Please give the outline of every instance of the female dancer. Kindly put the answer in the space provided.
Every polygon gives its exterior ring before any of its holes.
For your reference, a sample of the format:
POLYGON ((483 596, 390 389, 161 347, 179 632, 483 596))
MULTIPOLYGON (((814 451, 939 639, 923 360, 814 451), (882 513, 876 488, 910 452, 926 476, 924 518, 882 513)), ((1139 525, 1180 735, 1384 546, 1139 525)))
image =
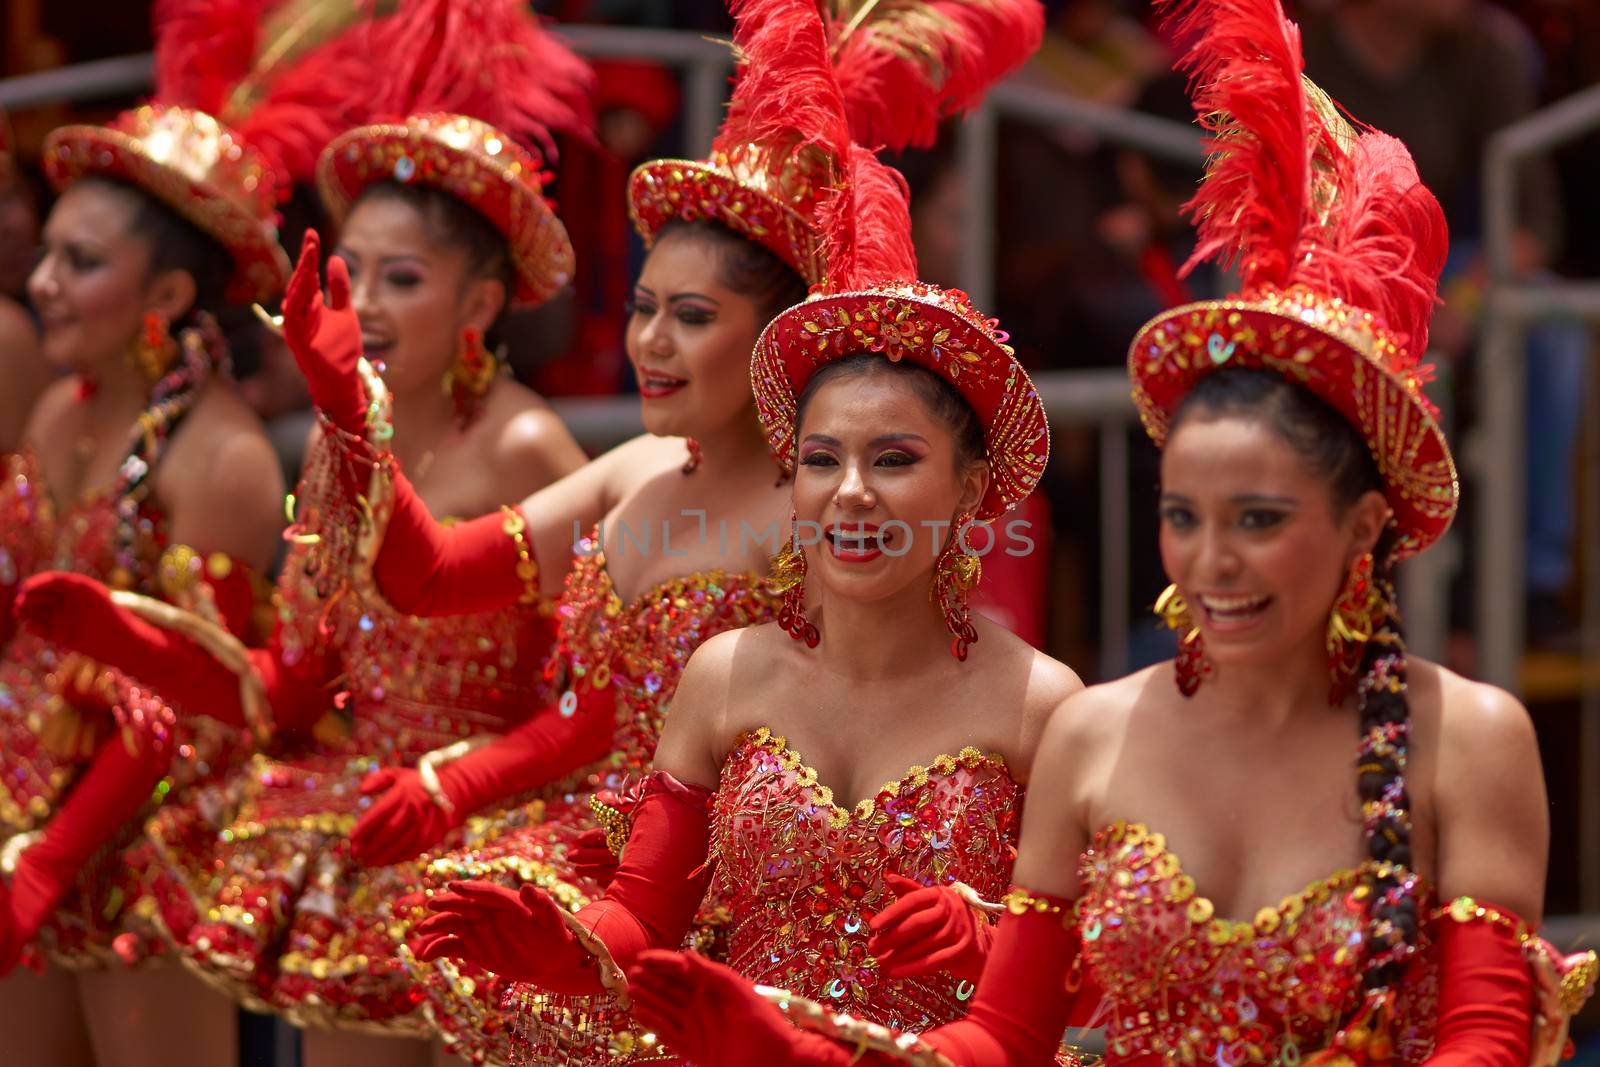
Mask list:
MULTIPOLYGON (((1179 658, 1069 700, 1051 720, 1035 764, 1052 768, 1031 794, 1013 892, 968 1019, 898 1048, 896 1058, 978 1065, 1048 1063, 1082 975, 1103 987, 1110 1063, 1552 1065, 1571 1013, 1593 980, 1595 957, 1560 962, 1531 934, 1542 905, 1548 831, 1542 775, 1527 713, 1507 694, 1406 655, 1392 598, 1391 563, 1426 547, 1447 528, 1457 504, 1454 464, 1423 393, 1419 363, 1444 248, 1442 215, 1399 143, 1373 130, 1356 134, 1301 75, 1295 31, 1274 0, 1198 5, 1184 22, 1199 33, 1184 63, 1204 82, 1195 107, 1223 145, 1194 204, 1205 254, 1239 255, 1246 287, 1232 299, 1174 308, 1145 325, 1129 352, 1135 399, 1162 456, 1162 555, 1174 585, 1158 606, 1183 634, 1179 658), (1358 741, 1355 779, 1345 753, 1358 741)), ((847 1064, 854 1052, 797 1031, 736 977, 697 960, 648 956, 631 976, 637 1011, 704 1064, 733 1064, 758 1047, 765 1063, 847 1064)), ((879 945, 904 936, 891 920, 873 939, 879 945)))
MULTIPOLYGON (((203 112, 153 105, 123 114, 107 127, 67 126, 46 141, 45 172, 61 194, 45 225, 41 258, 27 284, 42 323, 44 358, 71 374, 47 388, 29 417, 21 450, 8 457, 0 494, 0 604, 0 749, 0 826, 6 839, 0 898, 0 974, 25 954, 86 966, 104 960, 125 916, 114 851, 92 871, 83 866, 147 801, 170 768, 182 781, 221 764, 242 739, 215 724, 175 730, 172 712, 119 673, 69 659, 62 648, 33 634, 14 633, 10 592, 20 578, 46 567, 65 568, 189 607, 238 634, 248 633, 256 598, 251 576, 270 563, 282 484, 267 437, 227 377, 227 352, 211 312, 223 303, 265 298, 280 289, 288 269, 271 221, 279 175, 261 152, 274 132, 257 127, 248 141, 203 112), (37 946, 33 937, 49 920, 51 928, 37 946), (51 914, 71 892, 72 907, 51 914)), ((79 1031, 74 993, 22 977, 9 981, 5 1004, 21 1014, 5 1029, 8 1048, 30 1059, 67 1062, 72 1052, 34 1044, 79 1031)))
MULTIPOLYGON (((1074 674, 1000 628, 969 616, 966 601, 980 563, 965 544, 969 522, 997 519, 1031 491, 1047 459, 1047 427, 1038 397, 997 330, 961 296, 916 283, 903 187, 871 154, 856 148, 837 213, 826 290, 775 319, 757 344, 752 380, 773 455, 795 474, 791 502, 796 539, 811 542, 779 556, 778 583, 787 589, 779 622, 712 638, 691 658, 637 805, 619 869, 604 898, 568 915, 567 898, 469 881, 434 899, 412 942, 422 960, 454 956, 535 986, 520 993, 526 1063, 576 1061, 570 1016, 587 995, 589 1018, 621 1013, 620 968, 643 948, 678 945, 706 892, 727 915, 729 960, 747 978, 801 989, 854 1016, 919 1030, 958 1017, 971 990, 971 967, 902 981, 895 961, 879 961, 865 949, 870 919, 899 893, 961 880, 979 897, 997 898, 1008 883, 1023 766, 1051 707, 1080 686, 1074 674), (926 759, 895 777, 909 753, 926 759)), ((814 7, 796 3, 767 23, 798 51, 826 40, 814 7)), ((616 1044, 644 1059, 670 1057, 641 1031, 616 1044)))
MULTIPOLYGON (((211 788, 166 807, 147 827, 150 845, 140 856, 165 931, 193 967, 246 1004, 281 1011, 297 1022, 416 1032, 403 973, 355 962, 383 932, 385 894, 394 888, 394 872, 363 870, 350 859, 349 832, 364 806, 361 780, 376 768, 413 767, 425 753, 477 732, 504 732, 544 699, 538 672, 553 632, 534 601, 468 620, 418 620, 394 610, 373 587, 370 537, 339 496, 340 430, 315 433, 300 493, 293 551, 279 587, 280 627, 270 647, 249 654, 242 681, 183 633, 168 633, 110 601, 103 587, 62 577, 31 582, 20 608, 33 627, 69 631, 75 646, 123 664, 172 700, 230 723, 246 720, 257 703, 281 736, 271 759, 264 754, 211 788), (335 714, 333 692, 347 689, 335 714)), ((572 247, 543 196, 541 163, 506 131, 465 115, 429 114, 346 131, 323 152, 317 177, 330 213, 342 224, 335 300, 383 370, 372 386, 403 428, 385 441, 417 471, 417 491, 441 514, 480 514, 579 468, 583 453, 541 399, 498 372, 491 339, 502 308, 536 306, 563 287, 572 272, 572 247)), ((586 109, 588 69, 515 3, 481 4, 427 60, 430 77, 446 77, 449 56, 478 65, 485 50, 515 62, 478 74, 500 89, 471 104, 548 145, 534 117, 577 131, 586 109)), ((409 69, 402 42, 450 11, 423 3, 372 29, 391 74, 409 69)), ((312 1063, 363 1054, 392 1061, 396 1051, 314 1033, 306 1042, 312 1063)), ((311 233, 288 298, 291 307, 317 300, 317 241, 311 233)), ((380 531, 388 505, 380 482, 374 482, 370 518, 380 531)), ((406 94, 400 106, 428 103, 406 94)))

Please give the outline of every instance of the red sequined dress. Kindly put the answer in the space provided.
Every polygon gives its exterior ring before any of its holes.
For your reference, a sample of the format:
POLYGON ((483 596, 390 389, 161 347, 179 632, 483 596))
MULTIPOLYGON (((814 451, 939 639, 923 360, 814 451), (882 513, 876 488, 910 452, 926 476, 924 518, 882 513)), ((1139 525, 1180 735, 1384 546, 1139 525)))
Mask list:
MULTIPOLYGON (((386 515, 388 498, 375 484, 375 522, 363 523, 346 511, 336 480, 341 453, 324 438, 310 458, 300 488, 296 543, 279 583, 280 647, 288 664, 329 648, 328 710, 309 737, 256 755, 238 771, 162 810, 147 826, 146 867, 152 903, 166 936, 194 969, 249 1007, 278 1012, 298 1024, 378 1026, 398 1034, 425 1032, 420 995, 397 960, 387 928, 393 902, 411 888, 413 863, 364 869, 351 858, 349 834, 370 801, 359 792, 363 777, 380 767, 415 766, 422 755, 471 737, 501 734, 549 702, 540 670, 555 633, 546 605, 519 606, 490 614, 423 619, 399 614, 382 600, 369 568, 386 515)), ((506 799, 504 810, 485 813, 520 819, 543 809, 539 796, 506 799)), ((474 817, 440 843, 447 849, 473 841, 483 818, 474 817)))
MULTIPOLYGON (((54 503, 31 450, 5 455, 0 476, 0 595, 10 596, 23 577, 49 569, 89 575, 114 587, 153 595, 219 623, 229 622, 220 612, 208 586, 197 577, 203 567, 219 572, 238 566, 220 555, 204 560, 184 545, 167 546, 166 518, 145 493, 99 492, 65 508, 54 503)), ((30 834, 41 832, 87 762, 49 750, 42 736, 52 716, 68 712, 78 697, 63 701, 62 689, 87 661, 26 630, 16 631, 0 655, 0 848, 24 848, 30 834)), ((177 758, 151 800, 157 804, 175 789, 212 775, 243 757, 251 742, 246 734, 209 720, 188 723, 140 691, 135 681, 120 672, 89 664, 81 668, 101 679, 92 698, 106 707, 81 711, 86 721, 104 713, 134 743, 169 748, 177 758)), ((109 836, 93 860, 80 871, 73 889, 38 935, 36 945, 59 963, 78 967, 117 961, 110 944, 119 933, 142 925, 129 906, 139 891, 120 858, 137 836, 137 821, 109 836)), ((248 618, 233 618, 235 630, 247 629, 248 618)))
MULTIPOLYGON (((1362 897, 1363 868, 1340 871, 1240 920, 1219 916, 1161 835, 1139 824, 1119 822, 1097 834, 1081 861, 1082 890, 1077 907, 1082 944, 1081 963, 1105 993, 1103 1013, 1110 1065, 1174 1064, 1296 1064, 1326 1047, 1360 1005, 1367 909, 1362 897)), ((1401 988, 1390 1032, 1399 1064, 1418 1064, 1432 1054, 1437 980, 1424 952, 1401 988)))
MULTIPOLYGON (((914 768, 851 810, 836 805, 831 791, 781 738, 764 727, 741 739, 725 761, 711 811, 710 858, 716 865, 709 897, 727 916, 727 963, 756 983, 788 989, 839 1012, 916 1033, 960 1018, 974 986, 945 974, 899 981, 882 978, 868 949, 869 919, 895 899, 883 877, 890 872, 931 885, 963 882, 986 900, 999 901, 1011 879, 1023 792, 1001 759, 969 748, 914 768)), ((593 1049, 581 1060, 567 1051, 568 1029, 556 1009, 564 1000, 519 986, 514 993, 524 1040, 513 1061, 529 1065, 556 1062, 673 1061, 666 1049, 651 1049, 641 1033, 617 1030, 610 1050, 593 1049)))
MULTIPOLYGON (((597 824, 588 799, 598 790, 616 790, 646 774, 683 667, 700 644, 718 633, 772 620, 777 604, 758 575, 711 571, 673 578, 624 603, 613 588, 597 533, 581 540, 558 607, 559 647, 547 673, 566 703, 602 695, 613 701, 617 724, 613 750, 560 805, 550 804, 543 820, 522 827, 490 823, 473 845, 421 861, 418 890, 391 929, 401 941, 425 914, 426 895, 458 879, 488 879, 514 886, 533 881, 575 911, 601 888, 574 868, 567 855, 579 835, 597 824)), ((452 960, 443 960, 430 964, 413 963, 415 980, 426 991, 439 1032, 456 1053, 478 1062, 509 1062, 515 1043, 502 1002, 510 983, 452 960)), ((612 1035, 605 1016, 591 1018, 584 998, 570 998, 560 1010, 562 1040, 573 1057, 585 1049, 633 1039, 626 1030, 612 1035)))

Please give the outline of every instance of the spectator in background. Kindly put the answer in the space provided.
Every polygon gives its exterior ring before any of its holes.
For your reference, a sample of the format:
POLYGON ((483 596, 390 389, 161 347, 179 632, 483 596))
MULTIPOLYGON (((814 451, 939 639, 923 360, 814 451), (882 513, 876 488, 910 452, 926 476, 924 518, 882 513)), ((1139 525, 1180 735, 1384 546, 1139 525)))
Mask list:
POLYGON ((19 444, 24 424, 37 398, 51 378, 50 368, 40 353, 38 324, 23 296, 27 278, 33 267, 39 227, 38 200, 25 175, 16 168, 9 127, 4 114, 0 112, 0 455, 13 450, 19 444))
MULTIPOLYGON (((554 193, 575 249, 576 273, 570 291, 512 327, 510 360, 519 377, 545 396, 600 395, 631 391, 634 383, 622 347, 629 294, 643 252, 623 209, 628 178, 635 164, 660 154, 658 147, 679 120, 680 92, 676 75, 667 67, 643 61, 601 59, 594 61, 597 137, 593 142, 562 137, 554 193)), ((563 23, 593 23, 676 29, 703 28, 704 14, 677 12, 681 0, 559 0, 534 6, 563 23)), ((726 25, 726 14, 719 2, 716 10, 726 25)))
MULTIPOLYGON (((1482 160, 1492 134, 1531 113, 1538 103, 1543 61, 1534 37, 1512 14, 1484 0, 1327 0, 1306 13, 1302 23, 1307 73, 1356 118, 1397 135, 1411 151, 1423 181, 1438 194, 1450 227, 1452 252, 1440 289, 1447 304, 1435 318, 1435 351, 1440 358, 1459 358, 1470 353, 1487 273, 1483 261, 1482 160)), ((1525 354, 1527 371, 1527 579, 1529 618, 1534 636, 1549 636, 1568 628, 1559 606, 1574 576, 1575 468, 1584 367, 1592 337, 1580 323, 1547 320, 1528 331, 1525 354)), ((1561 252, 1562 212, 1555 172, 1546 156, 1527 161, 1518 175, 1519 202, 1513 268, 1518 281, 1536 283, 1551 280, 1550 266, 1561 252)))

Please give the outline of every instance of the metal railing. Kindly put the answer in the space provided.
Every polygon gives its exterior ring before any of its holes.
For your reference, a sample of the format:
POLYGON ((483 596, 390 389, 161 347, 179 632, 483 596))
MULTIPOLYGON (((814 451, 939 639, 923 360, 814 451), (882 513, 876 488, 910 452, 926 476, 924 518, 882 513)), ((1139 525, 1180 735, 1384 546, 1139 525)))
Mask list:
MULTIPOLYGON (((1478 556, 1476 574, 1480 673, 1488 681, 1517 692, 1524 650, 1526 471, 1526 407, 1525 356, 1528 328, 1537 321, 1566 316, 1600 326, 1600 280, 1533 285, 1517 278, 1513 263, 1519 163, 1600 128, 1600 85, 1566 98, 1497 132, 1488 143, 1484 174, 1485 252, 1489 274, 1478 394, 1481 424, 1470 452, 1479 482, 1478 556)), ((1591 555, 1585 568, 1580 610, 1579 839, 1579 895, 1585 912, 1600 910, 1600 690, 1582 668, 1600 662, 1600 562, 1591 555)), ((1593 473, 1600 468, 1600 428, 1593 417, 1582 419, 1582 467, 1591 473, 1590 489, 1582 495, 1587 512, 1578 527, 1593 534, 1600 529, 1600 497, 1594 490, 1593 473)), ((1597 373, 1592 349, 1588 372, 1597 373)))

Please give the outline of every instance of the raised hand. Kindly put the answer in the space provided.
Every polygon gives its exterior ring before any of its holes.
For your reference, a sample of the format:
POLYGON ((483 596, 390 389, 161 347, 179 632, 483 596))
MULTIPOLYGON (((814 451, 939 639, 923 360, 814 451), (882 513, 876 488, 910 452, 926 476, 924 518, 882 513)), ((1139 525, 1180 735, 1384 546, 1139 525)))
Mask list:
POLYGON ((367 400, 356 368, 363 351, 359 321, 352 306, 350 277, 344 261, 335 255, 328 262, 328 300, 323 299, 319 272, 320 240, 315 230, 306 230, 297 266, 288 284, 283 302, 283 335, 305 379, 314 403, 341 429, 356 435, 364 434, 367 400))
POLYGON ((447 810, 425 789, 419 771, 402 768, 386 768, 372 772, 361 782, 361 793, 377 798, 359 820, 351 835, 352 855, 363 866, 385 866, 411 859, 438 842, 463 821, 465 813, 458 806, 447 810))
POLYGON ((409 944, 419 960, 458 958, 506 978, 532 983, 555 992, 592 993, 601 989, 595 959, 579 942, 562 917, 561 908, 546 892, 529 883, 516 890, 486 881, 451 882, 449 892, 435 896, 427 905, 432 914, 416 926, 409 944))
POLYGON ((673 1053, 702 1067, 747 1067, 753 1063, 768 1067, 797 1067, 801 1065, 844 1065, 852 1062, 852 1053, 826 1039, 797 1030, 777 1008, 756 994, 749 980, 732 969, 690 952, 654 950, 641 953, 628 974, 633 1017, 654 1031, 673 1053))
POLYGON ((912 880, 889 873, 885 879, 898 901, 872 918, 869 947, 884 974, 895 979, 942 972, 974 982, 981 973, 994 934, 991 926, 981 922, 971 906, 956 890, 948 886, 925 887, 912 880))

